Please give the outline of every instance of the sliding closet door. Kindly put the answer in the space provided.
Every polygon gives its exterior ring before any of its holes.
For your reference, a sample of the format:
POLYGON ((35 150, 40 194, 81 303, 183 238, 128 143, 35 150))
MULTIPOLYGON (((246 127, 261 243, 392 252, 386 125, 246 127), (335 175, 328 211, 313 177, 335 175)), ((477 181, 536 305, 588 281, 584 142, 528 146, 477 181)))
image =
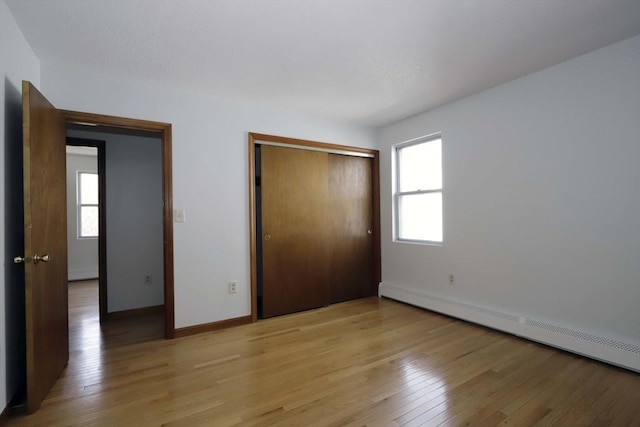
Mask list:
POLYGON ((372 193, 372 159, 368 158, 329 154, 329 186, 331 213, 328 219, 331 232, 330 269, 330 282, 331 302, 333 303, 375 295, 374 274, 373 198, 372 193))
POLYGON ((263 317, 270 317, 329 305, 329 247, 330 231, 325 224, 329 216, 328 165, 328 153, 270 146, 261 147, 262 231, 263 271, 263 317))

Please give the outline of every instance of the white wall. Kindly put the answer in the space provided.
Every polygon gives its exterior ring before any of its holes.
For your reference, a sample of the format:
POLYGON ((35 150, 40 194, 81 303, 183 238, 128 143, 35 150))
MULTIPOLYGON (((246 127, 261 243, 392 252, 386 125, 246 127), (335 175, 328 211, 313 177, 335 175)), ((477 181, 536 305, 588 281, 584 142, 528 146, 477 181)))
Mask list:
POLYGON ((70 154, 68 153, 66 157, 67 173, 67 230, 68 252, 68 274, 69 280, 77 280, 97 278, 99 273, 99 267, 98 238, 78 238, 77 225, 78 217, 76 188, 77 190, 77 175, 78 171, 85 172, 92 172, 97 173, 97 156, 70 154))
POLYGON ((0 150, 2 160, 0 164, 0 225, 0 256, 1 262, 0 283, 0 412, 23 382, 24 366, 24 266, 12 264, 13 256, 22 254, 24 247, 22 228, 23 221, 22 198, 22 133, 21 80, 29 80, 38 87, 40 83, 40 64, 30 47, 24 38, 4 0, 0 1, 0 150))
POLYGON ((379 140, 381 151, 381 193, 383 282, 381 293, 580 352, 640 370, 640 35, 434 110, 380 129, 379 140), (392 242, 391 145, 434 132, 443 132, 445 242, 442 246, 422 246, 392 242), (613 353, 599 344, 606 339, 616 341, 613 353), (455 274, 455 286, 448 285, 449 273, 455 274))
POLYGON ((164 304, 163 250, 162 167, 161 139, 152 138, 106 134, 98 137, 106 141, 106 159, 107 249, 108 313, 164 304), (152 275, 151 283, 145 283, 145 275, 152 275))
POLYGON ((43 64, 42 73, 43 92, 59 108, 173 123, 173 190, 174 208, 186 210, 186 223, 174 223, 175 311, 176 327, 183 327, 250 315, 249 263, 248 162, 248 131, 365 147, 374 147, 374 132, 367 128, 333 122, 289 112, 224 100, 202 94, 184 92, 148 83, 135 82, 59 65, 43 64), (227 281, 239 281, 238 294, 228 295, 227 281))
POLYGON ((107 309, 109 313, 133 309, 160 305, 164 304, 162 202, 162 163, 161 142, 160 138, 153 138, 87 131, 69 130, 67 136, 105 141, 106 211, 107 277, 107 309), (151 283, 144 283, 146 275, 152 275, 151 283))

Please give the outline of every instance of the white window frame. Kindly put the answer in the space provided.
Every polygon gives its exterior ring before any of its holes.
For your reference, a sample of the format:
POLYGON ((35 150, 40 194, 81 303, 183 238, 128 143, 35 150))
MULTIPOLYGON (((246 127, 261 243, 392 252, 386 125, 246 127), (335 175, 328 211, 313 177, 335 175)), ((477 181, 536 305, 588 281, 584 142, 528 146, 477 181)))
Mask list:
MULTIPOLYGON (((399 151, 405 148, 421 144, 426 144, 432 141, 439 140, 443 146, 443 141, 441 133, 435 133, 393 145, 392 149, 393 175, 393 230, 394 242, 426 245, 435 246, 442 246, 444 243, 444 175, 442 178, 442 184, 440 188, 436 189, 409 191, 400 192, 400 170, 401 168, 399 151), (443 201, 442 212, 443 231, 442 240, 428 240, 400 238, 400 200, 402 196, 409 195, 429 194, 431 193, 440 193, 443 201)), ((443 162, 443 156, 440 157, 441 165, 443 162)))
POLYGON ((83 236, 82 233, 82 214, 81 216, 82 207, 99 207, 99 204, 82 203, 81 198, 81 188, 82 182, 81 175, 84 174, 91 175, 95 175, 98 179, 99 184, 99 180, 98 173, 94 171, 77 171, 77 193, 76 197, 77 213, 77 239, 97 239, 99 236, 99 230, 98 235, 92 236, 83 236))

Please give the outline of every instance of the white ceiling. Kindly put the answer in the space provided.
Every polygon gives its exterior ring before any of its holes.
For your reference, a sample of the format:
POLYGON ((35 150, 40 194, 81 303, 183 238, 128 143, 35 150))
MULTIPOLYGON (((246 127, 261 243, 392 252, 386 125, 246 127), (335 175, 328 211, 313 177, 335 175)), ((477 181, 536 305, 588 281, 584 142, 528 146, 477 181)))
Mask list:
POLYGON ((640 0, 358 0, 253 0, 127 0, 5 0, 39 60, 52 63, 70 63, 88 70, 150 80, 179 88, 371 126, 381 126, 480 91, 640 33, 640 0))

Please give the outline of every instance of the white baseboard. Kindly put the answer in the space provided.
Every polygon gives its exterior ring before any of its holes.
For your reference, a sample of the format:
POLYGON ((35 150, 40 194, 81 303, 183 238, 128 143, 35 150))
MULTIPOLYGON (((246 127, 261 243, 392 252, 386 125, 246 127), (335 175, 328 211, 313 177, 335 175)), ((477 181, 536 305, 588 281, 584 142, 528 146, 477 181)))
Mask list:
POLYGON ((478 324, 595 359, 636 371, 640 372, 640 344, 624 342, 583 331, 576 330, 529 317, 493 310, 430 295, 420 291, 405 288, 385 282, 381 282, 378 295, 478 324))
POLYGON ((94 279, 99 277, 98 267, 94 268, 84 269, 68 270, 68 281, 81 280, 94 279))

